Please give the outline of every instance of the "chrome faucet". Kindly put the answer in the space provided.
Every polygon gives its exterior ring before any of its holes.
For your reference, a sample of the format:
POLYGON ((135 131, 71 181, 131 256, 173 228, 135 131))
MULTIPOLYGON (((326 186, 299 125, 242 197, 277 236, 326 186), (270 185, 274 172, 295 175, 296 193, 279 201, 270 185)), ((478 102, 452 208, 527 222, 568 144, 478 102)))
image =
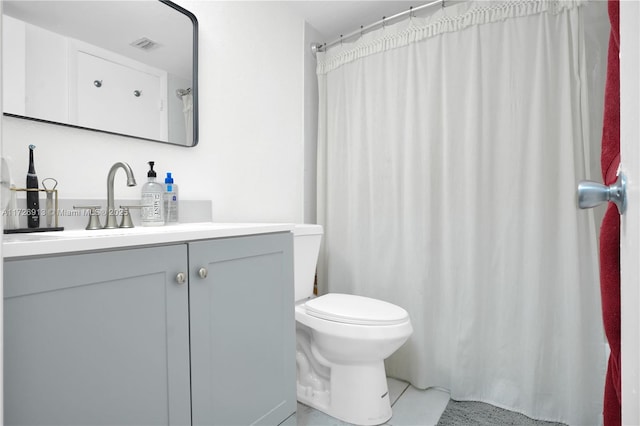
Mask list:
POLYGON ((136 185, 136 183, 132 169, 127 163, 122 162, 118 162, 113 165, 109 171, 107 181, 107 220, 104 229, 118 228, 116 219, 114 201, 114 182, 115 174, 118 168, 122 168, 126 172, 127 178, 127 186, 131 187, 136 185))

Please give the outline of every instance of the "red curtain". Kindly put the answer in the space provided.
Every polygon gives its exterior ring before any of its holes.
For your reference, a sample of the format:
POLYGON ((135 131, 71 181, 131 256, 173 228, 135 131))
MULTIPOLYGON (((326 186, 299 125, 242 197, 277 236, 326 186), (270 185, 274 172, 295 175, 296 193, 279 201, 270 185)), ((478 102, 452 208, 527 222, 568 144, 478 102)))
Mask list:
MULTIPOLYGON (((621 425, 621 379, 620 348, 621 337, 620 294, 620 218, 616 206, 610 202, 601 225, 600 242, 600 278, 604 329, 611 351, 609 359, 605 385, 603 414, 605 426, 621 425)), ((603 181, 606 185, 614 184, 620 159, 620 113, 619 48, 619 0, 609 0, 608 7, 611 26, 604 105, 604 116, 601 158, 603 181)))

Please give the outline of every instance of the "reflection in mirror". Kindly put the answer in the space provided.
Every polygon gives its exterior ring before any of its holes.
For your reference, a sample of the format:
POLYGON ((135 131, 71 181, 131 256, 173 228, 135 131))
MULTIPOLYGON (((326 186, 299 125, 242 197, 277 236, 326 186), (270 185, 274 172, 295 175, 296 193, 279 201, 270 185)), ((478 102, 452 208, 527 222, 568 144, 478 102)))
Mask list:
POLYGON ((193 147, 197 142, 197 21, 194 15, 170 1, 131 0, 127 1, 107 0, 48 0, 40 1, 4 0, 3 4, 2 47, 3 106, 5 115, 125 135, 138 138, 193 147))

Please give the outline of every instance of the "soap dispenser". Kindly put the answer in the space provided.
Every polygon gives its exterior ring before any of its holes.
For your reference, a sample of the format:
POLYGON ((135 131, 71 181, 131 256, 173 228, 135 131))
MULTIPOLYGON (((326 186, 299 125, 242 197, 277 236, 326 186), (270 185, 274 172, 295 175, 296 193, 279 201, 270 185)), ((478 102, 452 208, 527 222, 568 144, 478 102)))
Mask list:
POLYGON ((142 187, 141 196, 141 224, 144 226, 157 226, 164 225, 163 197, 164 189, 162 184, 156 182, 156 173, 153 169, 155 162, 153 161, 148 161, 150 168, 147 174, 148 180, 142 187))

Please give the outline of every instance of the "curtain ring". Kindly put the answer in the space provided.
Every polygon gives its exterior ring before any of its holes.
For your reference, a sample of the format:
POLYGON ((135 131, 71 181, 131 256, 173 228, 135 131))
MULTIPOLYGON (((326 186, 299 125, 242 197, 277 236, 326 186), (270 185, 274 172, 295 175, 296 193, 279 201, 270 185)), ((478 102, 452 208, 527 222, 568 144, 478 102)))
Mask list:
POLYGON ((363 28, 364 28, 362 24, 360 27, 361 32, 360 30, 360 36, 362 37, 364 34, 363 28))
POLYGON ((443 9, 445 6, 445 0, 442 0, 441 5, 443 9))
POLYGON ((409 18, 410 22, 412 22, 413 16, 413 6, 410 6, 409 11, 409 18))
POLYGON ((340 44, 342 48, 343 45, 343 36, 341 33, 340 38, 340 44))

